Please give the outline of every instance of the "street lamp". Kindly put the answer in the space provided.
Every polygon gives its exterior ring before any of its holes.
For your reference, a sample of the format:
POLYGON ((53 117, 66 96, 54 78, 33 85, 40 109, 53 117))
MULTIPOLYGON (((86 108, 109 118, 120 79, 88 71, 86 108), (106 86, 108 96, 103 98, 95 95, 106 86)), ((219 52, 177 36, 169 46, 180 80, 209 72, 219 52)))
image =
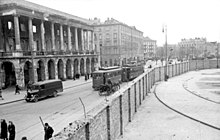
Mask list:
POLYGON ((163 27, 163 31, 161 32, 165 33, 165 57, 166 61, 165 59, 165 66, 164 75, 164 79, 166 82, 168 78, 167 73, 167 58, 168 60, 167 53, 167 27, 165 24, 163 27))

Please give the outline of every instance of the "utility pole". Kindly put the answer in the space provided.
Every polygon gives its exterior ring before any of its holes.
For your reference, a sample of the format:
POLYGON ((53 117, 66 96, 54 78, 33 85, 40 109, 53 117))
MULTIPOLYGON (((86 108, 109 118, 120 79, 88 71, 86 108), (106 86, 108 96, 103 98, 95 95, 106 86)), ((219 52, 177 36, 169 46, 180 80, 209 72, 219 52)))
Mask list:
POLYGON ((168 78, 167 71, 167 62, 168 64, 167 60, 168 62, 167 58, 168 60, 167 53, 167 27, 165 24, 163 27, 163 33, 165 33, 165 64, 164 75, 164 79, 166 82, 168 78))

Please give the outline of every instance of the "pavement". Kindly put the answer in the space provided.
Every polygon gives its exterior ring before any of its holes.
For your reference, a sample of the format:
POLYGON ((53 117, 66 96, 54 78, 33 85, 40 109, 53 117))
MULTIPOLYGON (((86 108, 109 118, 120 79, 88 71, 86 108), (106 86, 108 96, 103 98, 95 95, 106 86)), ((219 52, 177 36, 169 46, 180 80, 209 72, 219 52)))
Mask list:
MULTIPOLYGON (((2 90, 2 96, 4 100, 0 99, 0 105, 3 105, 15 102, 22 101, 23 101, 26 94, 26 89, 20 91, 20 94, 15 94, 15 87, 9 87, 9 88, 2 90)), ((67 80, 62 82, 63 84, 63 86, 64 90, 70 88, 91 82, 92 82, 92 78, 91 78, 86 81, 85 80, 85 79, 82 75, 79 79, 73 80, 67 80)))
POLYGON ((182 75, 171 78, 166 82, 160 82, 156 83, 152 90, 148 95, 142 105, 138 109, 137 114, 134 115, 132 122, 127 125, 125 129, 122 137, 118 138, 118 140, 163 140, 219 140, 220 136, 220 77, 220 69, 214 69, 210 70, 192 71, 182 75))
MULTIPOLYGON (((134 140, 132 139, 141 140, 149 139, 152 140, 183 140, 187 139, 192 140, 219 140, 220 136, 220 74, 220 69, 212 69, 210 70, 192 71, 176 77, 171 78, 166 82, 159 82, 155 84, 151 91, 146 98, 142 105, 138 108, 138 112, 133 116, 132 122, 127 125, 124 130, 123 136, 117 139, 120 140, 134 140)), ((6 104, 18 101, 24 100, 25 90, 21 91, 21 94, 14 95, 14 88, 9 88, 3 91, 4 100, 0 100, 0 105, 6 104)), ((82 76, 80 79, 63 81, 63 85, 64 89, 70 88, 76 86, 77 86, 91 82, 91 78, 88 80, 86 82, 82 76)))

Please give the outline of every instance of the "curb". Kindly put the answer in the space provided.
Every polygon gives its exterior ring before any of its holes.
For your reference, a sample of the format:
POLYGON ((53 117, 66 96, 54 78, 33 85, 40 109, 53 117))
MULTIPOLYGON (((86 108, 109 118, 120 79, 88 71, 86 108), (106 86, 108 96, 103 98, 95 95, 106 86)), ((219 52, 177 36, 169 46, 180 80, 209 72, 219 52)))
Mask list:
POLYGON ((12 103, 22 101, 26 99, 18 99, 16 100, 15 100, 3 103, 0 103, 0 105, 4 105, 12 103))
MULTIPOLYGON (((12 103, 21 101, 25 100, 24 97, 23 99, 19 99, 11 101, 9 101, 4 103, 0 103, 0 107, 2 105, 4 105, 12 103)), ((92 82, 93 81, 90 81, 83 83, 72 86, 67 87, 62 90, 69 89, 74 87, 78 87, 78 86, 87 84, 92 82)))
POLYGON ((157 96, 156 89, 157 85, 156 85, 154 90, 153 91, 154 94, 158 101, 160 102, 168 108, 177 113, 188 118, 192 120, 200 123, 207 126, 217 130, 220 130, 220 128, 218 127, 205 122, 197 119, 185 114, 184 113, 177 110, 171 107, 164 102, 157 96))

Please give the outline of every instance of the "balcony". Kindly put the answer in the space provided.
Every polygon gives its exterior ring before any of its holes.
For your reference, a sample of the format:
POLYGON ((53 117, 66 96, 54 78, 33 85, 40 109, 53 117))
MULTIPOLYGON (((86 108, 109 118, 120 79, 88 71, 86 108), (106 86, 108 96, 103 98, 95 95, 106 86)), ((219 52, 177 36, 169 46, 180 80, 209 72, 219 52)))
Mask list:
POLYGON ((32 51, 34 52, 28 51, 14 51, 4 52, 0 52, 0 58, 15 57, 28 57, 32 55, 35 56, 39 56, 37 57, 41 56, 56 55, 92 55, 96 54, 94 50, 90 51, 91 50, 82 51, 84 50, 69 50, 65 51, 61 50, 63 51, 32 51))

